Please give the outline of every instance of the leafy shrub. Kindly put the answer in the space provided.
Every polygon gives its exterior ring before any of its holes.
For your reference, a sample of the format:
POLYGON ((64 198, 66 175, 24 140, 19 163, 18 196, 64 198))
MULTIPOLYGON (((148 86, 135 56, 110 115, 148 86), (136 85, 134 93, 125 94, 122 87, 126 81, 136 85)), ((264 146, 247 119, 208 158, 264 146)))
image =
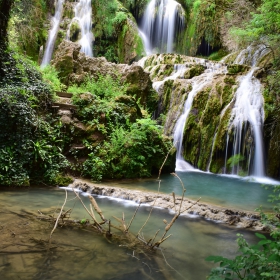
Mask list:
POLYGON ((49 84, 53 90, 57 91, 61 91, 64 90, 65 87, 61 82, 58 76, 58 73, 54 67, 50 65, 48 65, 41 68, 42 78, 45 82, 49 84))
POLYGON ((0 104, 1 108, 0 115, 0 151, 2 151, 0 158, 0 168, 1 172, 0 181, 0 185, 28 185, 31 180, 42 181, 49 183, 54 183, 57 176, 69 163, 61 153, 61 147, 63 144, 59 139, 59 132, 55 126, 49 124, 46 120, 46 110, 52 97, 50 86, 43 82, 41 74, 37 71, 36 67, 26 58, 14 53, 5 51, 0 54, 3 67, 1 68, 2 74, 0 80, 0 104))
POLYGON ((74 93, 89 92, 99 97, 100 98, 109 99, 125 93, 127 91, 128 85, 121 82, 120 78, 119 77, 113 78, 109 75, 104 76, 100 74, 96 81, 94 78, 88 77, 86 79, 84 83, 83 83, 79 86, 75 85, 71 86, 68 88, 68 92, 74 93))
POLYGON ((125 178, 148 177, 155 171, 158 172, 159 168, 172 145, 170 139, 165 139, 162 135, 162 127, 158 126, 155 121, 148 119, 139 119, 127 129, 120 127, 116 128, 111 134, 109 138, 93 152, 85 164, 86 170, 85 174, 95 179, 97 173, 99 177, 108 178, 125 178), (99 168, 91 169, 87 167, 95 165, 97 158, 99 168), (102 161, 104 165, 100 166, 100 161, 102 161), (102 171, 102 175, 98 173, 102 171))

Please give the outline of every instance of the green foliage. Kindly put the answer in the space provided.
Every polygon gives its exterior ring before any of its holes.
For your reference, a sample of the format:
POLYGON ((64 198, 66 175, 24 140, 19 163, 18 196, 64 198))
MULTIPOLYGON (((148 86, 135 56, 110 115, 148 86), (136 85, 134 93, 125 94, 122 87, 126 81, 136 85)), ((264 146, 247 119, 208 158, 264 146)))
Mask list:
POLYGON ((46 109, 52 97, 50 87, 41 80, 41 75, 33 64, 26 58, 11 52, 6 51, 0 54, 1 58, 4 62, 2 70, 3 74, 0 80, 0 104, 1 108, 0 115, 0 151, 1 149, 0 164, 1 175, 0 178, 0 185, 28 185, 31 180, 42 181, 49 183, 55 183, 60 171, 64 169, 68 164, 65 158, 61 153, 61 147, 63 143, 59 139, 59 132, 54 125, 50 125, 46 120, 46 109))
POLYGON ((75 85, 71 86, 68 88, 68 92, 75 93, 85 92, 89 92, 99 97, 100 98, 109 99, 115 97, 124 93, 127 91, 128 85, 124 83, 122 83, 119 77, 113 78, 110 75, 104 76, 100 74, 97 80, 93 78, 87 77, 84 83, 79 86, 75 85))
POLYGON ((208 58, 211 60, 218 61, 219 61, 225 56, 228 54, 226 51, 221 49, 222 50, 220 50, 217 52, 212 53, 208 58))
POLYGON ((52 89, 56 91, 60 91, 64 90, 64 86, 65 87, 61 82, 58 76, 58 73, 54 67, 50 65, 48 65, 44 67, 40 69, 40 70, 42 74, 42 79, 51 86, 52 89))
POLYGON ((106 141, 93 152, 85 163, 84 173, 94 179, 97 180, 103 177, 110 178, 127 178, 146 177, 150 176, 154 171, 158 172, 159 168, 172 144, 169 139, 165 139, 162 135, 162 128, 156 124, 156 122, 150 119, 139 119, 127 129, 120 127, 116 128, 111 134, 106 141))
POLYGON ((255 13, 252 14, 252 19, 246 24, 244 28, 231 28, 232 35, 237 37, 241 42, 255 42, 257 41, 265 43, 273 49, 279 51, 280 34, 279 29, 280 31, 280 2, 277 0, 263 0, 262 3, 255 13))
POLYGON ((118 8, 118 4, 116 0, 109 1, 95 0, 91 2, 93 2, 93 7, 96 21, 95 28, 95 36, 98 37, 109 37, 113 35, 113 21, 116 15, 117 10, 118 8))
POLYGON ((117 12, 115 17, 112 20, 112 24, 117 25, 122 25, 127 19, 127 14, 121 11, 117 12))
POLYGON ((229 167, 233 167, 237 165, 246 158, 244 156, 240 154, 237 154, 231 157, 227 160, 227 164, 229 167))
POLYGON ((215 256, 208 257, 206 260, 208 261, 212 261, 216 263, 220 263, 220 267, 212 270, 211 275, 207 278, 210 280, 216 280, 223 279, 227 280, 234 279, 242 279, 247 280, 251 279, 274 280, 280 279, 280 241, 276 239, 267 239, 267 237, 257 232, 256 235, 260 240, 256 245, 249 245, 246 241, 242 235, 237 235, 239 236, 237 240, 238 245, 240 254, 232 260, 223 257, 215 256))
POLYGON ((14 49, 26 54, 31 57, 35 60, 37 60, 40 46, 44 44, 47 34, 46 29, 44 25, 44 21, 46 16, 46 5, 45 1, 41 0, 14 0, 15 4, 13 7, 11 17, 9 24, 9 40, 10 46, 14 49))
POLYGON ((90 176, 92 180, 97 181, 101 181, 105 172, 106 165, 104 163, 100 158, 94 155, 94 153, 90 153, 88 156, 89 158, 84 162, 83 167, 82 175, 86 176, 90 176))

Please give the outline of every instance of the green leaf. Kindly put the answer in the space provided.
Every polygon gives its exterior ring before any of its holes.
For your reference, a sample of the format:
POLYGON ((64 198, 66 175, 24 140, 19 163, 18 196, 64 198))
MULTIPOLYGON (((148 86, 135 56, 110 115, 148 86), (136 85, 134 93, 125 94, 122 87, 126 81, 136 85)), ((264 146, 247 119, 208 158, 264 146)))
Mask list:
POLYGON ((264 235, 259 233, 255 233, 256 236, 261 239, 267 239, 265 235, 264 237, 264 235))
POLYGON ((209 256, 204 260, 209 261, 211 261, 216 263, 219 262, 223 261, 224 259, 224 257, 220 256, 209 256))

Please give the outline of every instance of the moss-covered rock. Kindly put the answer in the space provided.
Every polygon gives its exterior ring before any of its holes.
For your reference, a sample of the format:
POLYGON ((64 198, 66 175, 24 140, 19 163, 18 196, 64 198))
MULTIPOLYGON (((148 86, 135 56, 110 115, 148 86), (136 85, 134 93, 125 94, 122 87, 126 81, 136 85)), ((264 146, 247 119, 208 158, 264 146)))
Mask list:
POLYGON ((70 28, 70 40, 74 42, 78 42, 76 41, 80 40, 81 36, 81 30, 78 20, 73 20, 75 21, 72 21, 70 28))
POLYGON ((241 64, 232 64, 228 65, 228 73, 230 74, 234 74, 234 75, 236 74, 243 73, 249 70, 250 68, 249 66, 241 64))

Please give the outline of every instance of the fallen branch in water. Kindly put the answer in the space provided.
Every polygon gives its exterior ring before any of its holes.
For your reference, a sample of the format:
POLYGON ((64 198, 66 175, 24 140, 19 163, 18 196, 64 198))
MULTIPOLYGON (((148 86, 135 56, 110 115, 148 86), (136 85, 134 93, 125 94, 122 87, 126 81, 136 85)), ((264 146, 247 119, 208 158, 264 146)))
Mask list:
POLYGON ((65 190, 65 199, 60 211, 60 212, 57 218, 53 229, 50 234, 49 239, 49 247, 51 243, 52 234, 54 233, 54 232, 58 224, 58 222, 62 214, 63 210, 64 207, 67 201, 67 190, 65 190))

